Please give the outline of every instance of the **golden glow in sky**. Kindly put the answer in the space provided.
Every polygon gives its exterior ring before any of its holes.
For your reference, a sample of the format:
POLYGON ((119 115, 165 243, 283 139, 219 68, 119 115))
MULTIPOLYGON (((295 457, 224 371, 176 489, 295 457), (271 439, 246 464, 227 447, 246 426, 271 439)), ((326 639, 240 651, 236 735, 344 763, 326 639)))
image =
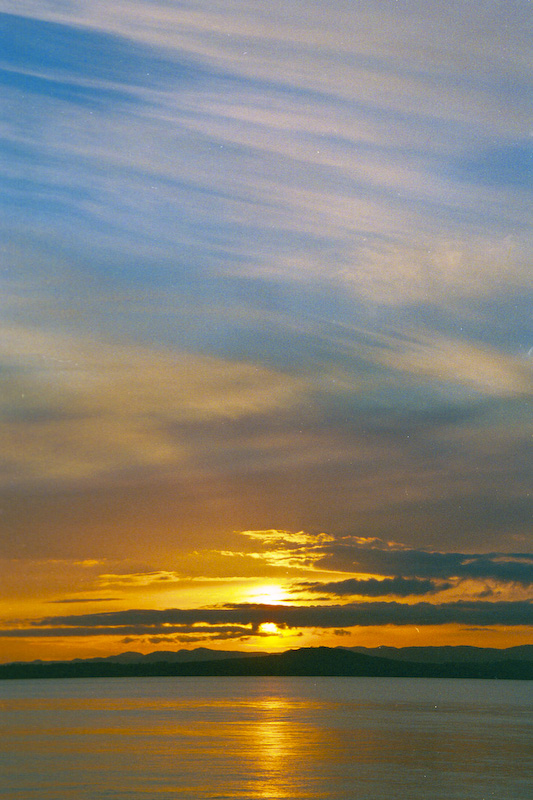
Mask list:
POLYGON ((280 585, 274 584, 260 585, 251 590, 247 594, 247 598, 248 602, 260 603, 270 605, 283 604, 281 603, 287 602, 286 591, 280 585))

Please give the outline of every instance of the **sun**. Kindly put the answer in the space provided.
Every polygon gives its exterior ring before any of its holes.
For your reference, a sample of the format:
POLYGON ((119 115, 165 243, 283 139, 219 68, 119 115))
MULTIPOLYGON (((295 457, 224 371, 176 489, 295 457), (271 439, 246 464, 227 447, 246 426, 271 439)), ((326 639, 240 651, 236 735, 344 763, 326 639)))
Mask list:
POLYGON ((276 624, 272 622, 266 622, 260 624, 259 629, 260 633, 270 635, 276 635, 280 633, 280 630, 276 624))

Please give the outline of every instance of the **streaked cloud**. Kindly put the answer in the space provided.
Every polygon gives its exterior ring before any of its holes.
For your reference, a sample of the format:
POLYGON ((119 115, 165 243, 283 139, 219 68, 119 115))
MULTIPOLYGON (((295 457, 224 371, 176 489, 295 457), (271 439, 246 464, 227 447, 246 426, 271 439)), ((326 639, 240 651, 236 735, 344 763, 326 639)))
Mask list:
MULTIPOLYGON (((494 65, 486 43, 474 59, 465 19, 449 19, 456 36, 440 37, 438 23, 442 10, 416 8, 436 39, 412 51, 413 26, 398 8, 339 8, 331 16, 308 4, 293 3, 264 15, 241 3, 224 8, 202 3, 184 5, 128 2, 104 8, 100 3, 41 9, 47 23, 28 17, 4 17, 7 28, 17 26, 19 46, 8 50, 13 69, 32 70, 21 44, 28 39, 40 72, 50 72, 59 87, 99 92, 99 108, 73 110, 71 97, 56 97, 44 86, 25 87, 36 97, 38 116, 47 118, 45 145, 28 131, 24 145, 35 166, 36 189, 40 171, 56 204, 40 210, 60 221, 62 185, 69 188, 62 203, 82 226, 93 226, 104 246, 130 251, 150 244, 154 251, 175 259, 177 246, 189 261, 202 252, 202 271, 260 279, 332 282, 371 302, 442 302, 443 296, 501 292, 503 272, 507 292, 527 282, 524 197, 482 188, 478 179, 467 180, 473 153, 485 150, 490 164, 496 135, 511 154, 527 150, 525 46, 516 7, 505 22, 515 48, 493 78, 494 65), (521 123, 508 111, 502 131, 502 102, 521 110, 521 123), (508 69, 508 85, 525 87, 511 96, 502 86, 501 69, 508 69), (439 66, 423 58, 433 50, 441 55, 439 66), (346 22, 344 44, 339 44, 339 20, 346 22), (91 57, 74 60, 71 54, 81 49, 91 57), (130 104, 117 109, 121 91, 130 104)), ((496 35, 481 9, 468 14, 473 29, 496 35)))
POLYGON ((65 598, 58 600, 51 600, 46 602, 53 604, 73 604, 96 603, 106 603, 115 602, 121 598, 114 597, 80 597, 76 598, 65 598))
POLYGON ((5 480, 21 482, 46 480, 70 482, 113 475, 125 470, 160 467, 177 468, 191 462, 188 426, 222 424, 226 421, 276 413, 295 403, 299 395, 299 381, 254 365, 185 353, 167 353, 98 341, 89 342, 19 327, 3 329, 4 392, 0 408, 5 480))
POLYGON ((533 365, 526 360, 468 342, 437 337, 421 336, 405 342, 399 340, 393 343, 390 352, 385 351, 375 355, 377 359, 391 368, 404 371, 420 378, 432 378, 444 383, 466 386, 484 396, 531 396, 533 392, 533 365))
POLYGON ((360 579, 352 578, 340 581, 333 581, 320 583, 314 582, 303 582, 294 586, 293 591, 302 591, 327 595, 342 596, 355 596, 378 597, 394 596, 405 597, 433 594, 450 588, 451 584, 445 582, 439 583, 430 580, 417 578, 405 578, 401 577, 387 578, 379 580, 373 578, 367 579, 360 579))

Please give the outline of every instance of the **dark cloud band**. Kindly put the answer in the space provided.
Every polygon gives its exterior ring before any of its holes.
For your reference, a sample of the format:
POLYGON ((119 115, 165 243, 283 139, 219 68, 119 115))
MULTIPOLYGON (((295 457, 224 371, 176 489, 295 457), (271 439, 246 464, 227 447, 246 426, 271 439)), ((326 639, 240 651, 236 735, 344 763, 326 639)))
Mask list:
POLYGON ((481 554, 428 552, 419 550, 369 548, 350 544, 332 543, 319 548, 322 554, 315 564, 319 568, 327 568, 353 572, 357 571, 389 576, 393 575, 408 578, 451 580, 451 578, 493 580, 505 582, 515 582, 524 585, 533 585, 533 553, 515 553, 511 554, 495 553, 481 554))
POLYGON ((439 604, 424 602, 412 604, 393 602, 356 603, 343 605, 301 607, 297 606, 250 604, 227 605, 216 608, 151 610, 137 609, 115 612, 53 617, 48 617, 35 622, 30 627, 0 631, 2 637, 119 635, 166 634, 189 632, 201 632, 204 625, 211 627, 233 625, 242 628, 238 635, 258 631, 261 624, 268 622, 275 623, 282 628, 342 628, 360 626, 394 625, 413 625, 418 626, 456 624, 470 626, 492 626, 496 625, 517 626, 533 624, 533 601, 461 601, 439 604))

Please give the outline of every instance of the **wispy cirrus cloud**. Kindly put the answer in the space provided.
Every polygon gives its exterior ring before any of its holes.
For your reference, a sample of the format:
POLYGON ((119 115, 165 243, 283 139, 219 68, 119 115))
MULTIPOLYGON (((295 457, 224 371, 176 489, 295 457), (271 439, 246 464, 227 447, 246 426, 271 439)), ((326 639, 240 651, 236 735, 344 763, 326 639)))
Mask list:
MULTIPOLYGON (((61 191, 81 229, 94 229, 93 259, 100 242, 131 254, 131 241, 148 258, 148 242, 155 253, 175 261, 163 271, 176 276, 195 255, 203 273, 309 284, 326 283, 370 302, 398 304, 501 293, 503 273, 506 292, 519 291, 527 279, 524 199, 510 180, 499 179, 489 192, 475 176, 498 172, 493 138, 498 138, 500 153, 525 153, 529 148, 525 124, 526 97, 525 46, 517 8, 505 21, 507 34, 513 33, 514 47, 504 64, 515 93, 505 93, 489 50, 484 47, 473 60, 470 29, 497 41, 499 35, 481 10, 470 9, 466 19, 448 19, 456 35, 443 39, 438 33, 443 10, 415 8, 433 31, 426 48, 440 52, 439 65, 412 49, 413 25, 399 9, 362 6, 356 12, 339 6, 331 17, 315 7, 293 3, 264 15, 239 2, 229 9, 199 2, 185 6, 127 1, 111 8, 84 2, 66 8, 51 4, 25 16, 4 16, 6 31, 16 25, 21 43, 6 52, 13 69, 31 78, 23 41, 38 42, 33 61, 65 90, 100 91, 100 108, 72 110, 75 96, 57 97, 45 87, 28 85, 46 119, 44 146, 28 129, 17 166, 24 168, 24 157, 35 165, 35 193, 29 182, 23 196, 56 200, 33 210, 61 223, 61 191), (122 92, 131 104, 118 111, 113 91, 122 92), (485 150, 484 167, 475 168, 471 153, 485 150), (338 21, 344 19, 346 35, 339 46, 338 21), (91 57, 75 61, 70 54, 81 49, 91 57), (98 118, 98 137, 94 138, 95 113, 98 118), (503 119, 502 102, 509 106, 503 119)), ((20 144, 21 132, 13 130, 12 139, 20 144)))
POLYGON ((392 343, 389 351, 386 346, 374 355, 376 360, 391 368, 420 379, 436 379, 444 384, 461 385, 470 388, 481 396, 519 396, 528 397, 533 394, 533 364, 524 358, 520 359, 492 348, 484 347, 465 341, 421 334, 405 341, 400 337, 392 343))

